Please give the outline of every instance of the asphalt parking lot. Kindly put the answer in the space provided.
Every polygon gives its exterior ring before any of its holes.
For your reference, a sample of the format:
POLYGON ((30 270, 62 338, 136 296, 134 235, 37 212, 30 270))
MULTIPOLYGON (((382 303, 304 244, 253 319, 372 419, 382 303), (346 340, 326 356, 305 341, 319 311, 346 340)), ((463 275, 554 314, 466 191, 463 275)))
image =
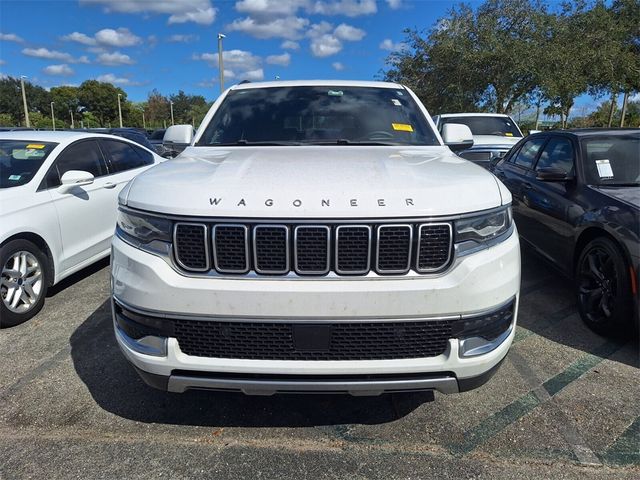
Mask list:
POLYGON ((589 332, 579 319, 568 282, 530 253, 524 250, 521 308, 516 340, 502 368, 488 384, 475 391, 451 396, 426 394, 418 398, 403 397, 289 396, 257 397, 207 392, 168 394, 150 389, 140 380, 118 351, 112 332, 108 302, 109 268, 105 261, 65 281, 51 292, 41 313, 25 325, 0 331, 0 478, 136 478, 141 477, 274 478, 640 478, 640 384, 637 338, 606 339, 589 332))

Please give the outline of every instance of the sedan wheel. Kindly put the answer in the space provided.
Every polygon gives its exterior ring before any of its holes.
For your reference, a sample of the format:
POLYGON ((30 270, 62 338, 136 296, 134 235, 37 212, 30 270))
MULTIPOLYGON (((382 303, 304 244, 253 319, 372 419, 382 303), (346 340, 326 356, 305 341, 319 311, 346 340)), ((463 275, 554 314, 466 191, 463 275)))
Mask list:
POLYGON ((29 241, 20 239, 11 241, 4 245, 0 249, 0 327, 14 326, 27 320, 37 314, 43 305, 47 289, 48 271, 48 263, 47 258, 36 245, 29 241))
POLYGON ((8 310, 15 313, 25 313, 34 307, 37 303, 42 293, 43 279, 42 270, 36 257, 28 251, 18 251, 9 257, 9 258, 3 266, 0 278, 0 292, 3 301, 8 310))
POLYGON ((587 325, 595 331, 602 334, 611 333, 618 327, 629 319, 630 313, 629 285, 627 271, 623 257, 616 244, 607 238, 601 237, 592 241, 583 249, 578 262, 576 276, 577 297, 580 314, 587 325))

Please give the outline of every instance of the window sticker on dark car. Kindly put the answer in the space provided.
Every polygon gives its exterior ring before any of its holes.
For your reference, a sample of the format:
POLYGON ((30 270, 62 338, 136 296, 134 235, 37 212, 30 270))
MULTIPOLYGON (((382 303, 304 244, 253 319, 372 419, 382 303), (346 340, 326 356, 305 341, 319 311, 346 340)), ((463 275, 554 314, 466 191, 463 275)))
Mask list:
POLYGON ((614 177, 612 168, 608 159, 602 159, 600 160, 596 160, 596 165, 598 173, 601 179, 609 179, 614 177))

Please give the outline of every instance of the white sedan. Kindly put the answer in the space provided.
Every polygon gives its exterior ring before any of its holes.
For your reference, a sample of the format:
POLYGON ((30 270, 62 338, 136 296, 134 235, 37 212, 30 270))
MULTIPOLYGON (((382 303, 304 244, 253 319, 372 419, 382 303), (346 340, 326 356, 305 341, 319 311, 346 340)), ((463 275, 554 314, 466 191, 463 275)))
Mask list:
POLYGON ((116 136, 75 132, 16 131, 0 133, 0 327, 12 326, 28 320, 42 308, 47 288, 86 266, 109 255, 111 238, 116 224, 118 194, 125 184, 138 174, 165 159, 155 153, 131 141, 116 136))

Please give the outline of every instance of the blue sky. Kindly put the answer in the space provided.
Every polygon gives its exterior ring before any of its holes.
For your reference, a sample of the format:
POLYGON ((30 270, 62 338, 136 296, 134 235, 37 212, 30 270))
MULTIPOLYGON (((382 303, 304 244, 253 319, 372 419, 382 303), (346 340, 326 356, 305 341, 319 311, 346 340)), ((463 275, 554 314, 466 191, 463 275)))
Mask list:
MULTIPOLYGON (((0 0, 0 73, 13 76, 27 75, 33 82, 43 86, 76 85, 89 78, 108 81, 122 87, 133 101, 143 101, 151 89, 156 88, 165 95, 180 90, 203 95, 210 100, 218 96, 217 33, 225 33, 225 85, 245 79, 308 79, 312 78, 373 79, 384 65, 385 57, 404 39, 404 28, 428 28, 458 2, 439 0, 225 0, 37 0, 0 0)), ((582 98, 577 107, 594 103, 589 98, 582 98)))

